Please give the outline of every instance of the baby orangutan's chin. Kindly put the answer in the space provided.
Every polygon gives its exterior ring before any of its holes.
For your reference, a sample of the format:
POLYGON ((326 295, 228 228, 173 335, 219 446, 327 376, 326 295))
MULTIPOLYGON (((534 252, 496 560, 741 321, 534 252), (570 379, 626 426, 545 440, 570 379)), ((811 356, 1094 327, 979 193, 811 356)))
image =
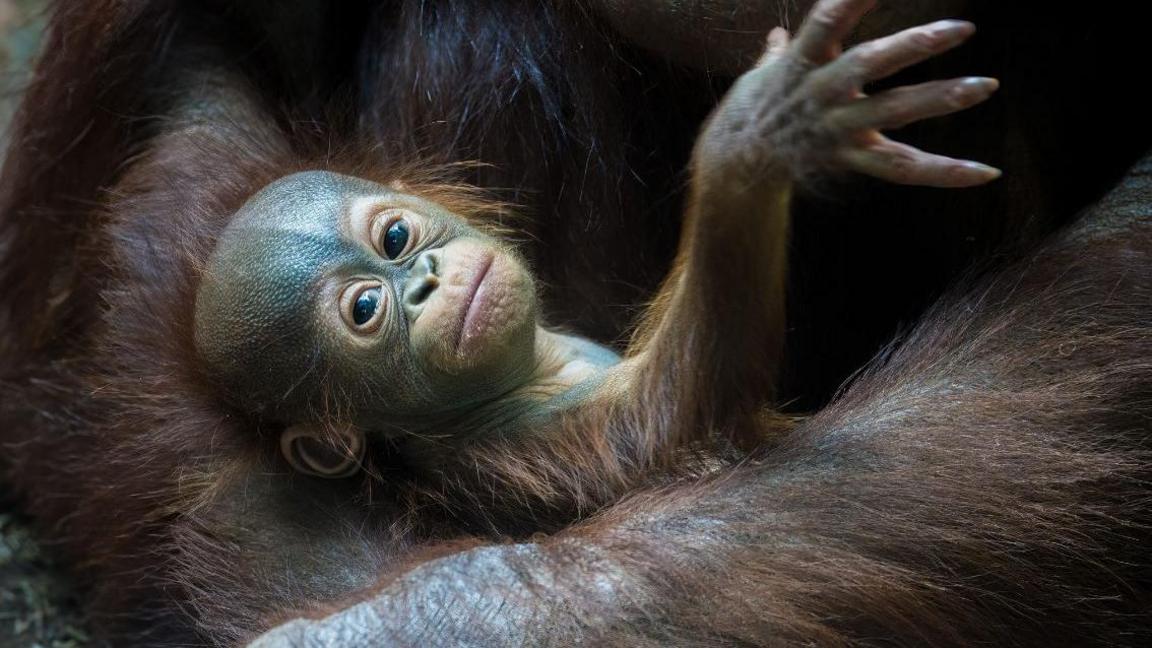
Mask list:
POLYGON ((412 342, 417 351, 434 371, 465 377, 475 372, 484 372, 486 382, 530 366, 535 347, 535 292, 530 276, 518 259, 499 248, 483 242, 463 241, 450 244, 444 248, 445 268, 440 285, 419 317, 412 325, 412 342))

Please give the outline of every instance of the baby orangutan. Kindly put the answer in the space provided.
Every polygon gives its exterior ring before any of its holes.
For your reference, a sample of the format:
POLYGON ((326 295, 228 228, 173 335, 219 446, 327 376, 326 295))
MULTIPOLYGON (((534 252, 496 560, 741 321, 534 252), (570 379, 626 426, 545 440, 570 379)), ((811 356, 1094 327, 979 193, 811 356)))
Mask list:
POLYGON ((206 269, 196 303, 196 345, 210 372, 240 408, 283 426, 280 446, 292 468, 321 477, 354 475, 369 444, 394 443, 408 462, 453 481, 490 477, 505 486, 531 481, 533 494, 554 489, 554 500, 609 497, 628 485, 615 482, 658 465, 677 448, 706 437, 753 440, 762 430, 784 332, 783 304, 792 182, 820 173, 857 172, 898 183, 944 187, 976 186, 999 177, 997 169, 938 156, 890 141, 878 131, 966 109, 987 99, 998 86, 991 78, 964 78, 904 87, 865 97, 862 86, 956 47, 975 31, 971 23, 943 20, 841 51, 841 44, 872 3, 865 0, 825 0, 792 41, 784 29, 772 31, 764 58, 736 82, 703 130, 693 154, 689 201, 676 265, 622 358, 608 348, 542 325, 532 276, 514 250, 433 201, 397 188, 322 170, 282 177, 253 196, 232 219, 206 269))

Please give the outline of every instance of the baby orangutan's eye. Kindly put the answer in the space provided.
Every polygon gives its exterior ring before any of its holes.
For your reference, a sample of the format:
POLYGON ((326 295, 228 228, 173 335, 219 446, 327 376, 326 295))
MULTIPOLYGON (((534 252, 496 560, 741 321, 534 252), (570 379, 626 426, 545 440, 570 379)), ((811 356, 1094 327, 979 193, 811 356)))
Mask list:
POLYGON ((384 315, 387 308, 385 291, 379 281, 362 281, 351 285, 344 292, 340 301, 341 314, 343 319, 355 332, 363 334, 372 333, 379 329, 384 319, 384 315))
POLYGON ((410 212, 398 209, 389 209, 378 215, 373 228, 373 237, 378 253, 386 259, 393 260, 403 257, 412 247, 417 232, 410 212))
POLYGON ((381 296, 379 288, 367 289, 359 295, 353 307, 353 321, 358 326, 364 326, 374 317, 378 310, 381 296))
POLYGON ((389 227, 385 233, 382 248, 386 256, 390 259, 395 259, 402 255, 406 248, 409 238, 409 228, 407 224, 404 220, 397 220, 389 227))

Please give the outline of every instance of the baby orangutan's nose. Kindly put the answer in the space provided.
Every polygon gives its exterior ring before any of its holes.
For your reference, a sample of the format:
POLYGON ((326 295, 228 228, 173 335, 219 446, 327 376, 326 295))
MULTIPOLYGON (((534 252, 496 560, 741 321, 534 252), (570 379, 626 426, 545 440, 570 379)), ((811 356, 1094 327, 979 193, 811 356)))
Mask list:
POLYGON ((429 298, 440 284, 439 269, 441 265, 441 251, 437 249, 423 251, 416 259, 410 271, 409 276, 404 286, 403 305, 409 322, 413 322, 418 318, 429 298))

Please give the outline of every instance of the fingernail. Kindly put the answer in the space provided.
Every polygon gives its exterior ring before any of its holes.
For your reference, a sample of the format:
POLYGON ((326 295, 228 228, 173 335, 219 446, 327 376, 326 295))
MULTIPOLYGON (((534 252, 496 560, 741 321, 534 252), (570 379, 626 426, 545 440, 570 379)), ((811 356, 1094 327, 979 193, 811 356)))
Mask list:
POLYGON ((991 166, 976 162, 966 162, 965 166, 971 170, 988 177, 989 180, 994 180, 1004 175, 1000 169, 991 166))
POLYGON ((989 94, 996 91, 1000 85, 999 81, 995 78, 983 77, 968 77, 963 80, 961 86, 985 92, 989 94))
POLYGON ((944 20, 933 23, 929 26, 927 31, 933 38, 940 39, 953 38, 963 35, 967 35, 975 32, 975 25, 971 22, 960 20, 944 20))
POLYGON ((985 100, 999 88, 999 81, 993 78, 981 77, 969 77, 962 80, 951 89, 952 98, 958 105, 966 105, 985 100))

